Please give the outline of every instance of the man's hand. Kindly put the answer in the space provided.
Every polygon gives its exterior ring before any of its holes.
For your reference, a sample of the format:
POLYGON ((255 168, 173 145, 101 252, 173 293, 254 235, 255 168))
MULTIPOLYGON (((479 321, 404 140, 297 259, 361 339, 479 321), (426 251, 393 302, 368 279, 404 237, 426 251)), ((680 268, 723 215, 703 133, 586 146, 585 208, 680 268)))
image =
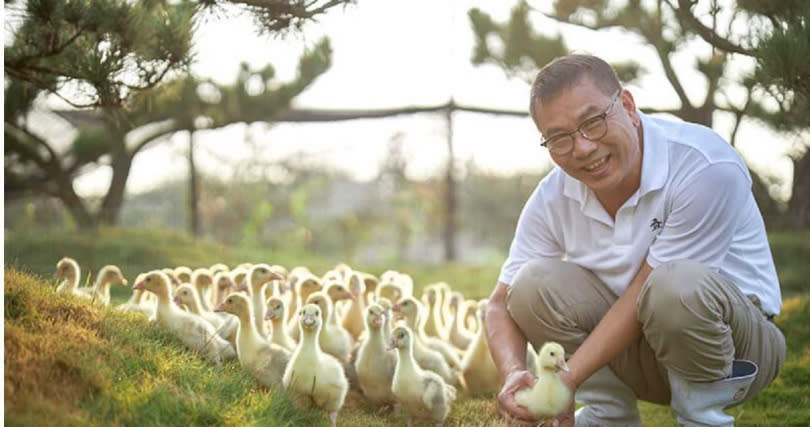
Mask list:
POLYGON ((510 373, 506 378, 502 388, 498 395, 498 412, 504 419, 509 426, 533 426, 537 424, 538 420, 532 416, 526 408, 519 406, 515 400, 515 393, 519 390, 533 386, 537 380, 533 374, 526 370, 521 370, 510 373))

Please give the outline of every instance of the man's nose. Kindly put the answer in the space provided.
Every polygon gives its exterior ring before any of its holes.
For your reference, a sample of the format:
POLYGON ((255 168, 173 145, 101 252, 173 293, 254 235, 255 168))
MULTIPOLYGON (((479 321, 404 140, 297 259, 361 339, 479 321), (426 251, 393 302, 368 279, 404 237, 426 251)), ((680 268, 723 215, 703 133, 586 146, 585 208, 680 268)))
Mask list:
POLYGON ((588 139, 583 136, 578 132, 574 134, 574 142, 573 155, 576 159, 587 158, 592 152, 596 150, 598 146, 596 142, 588 139))

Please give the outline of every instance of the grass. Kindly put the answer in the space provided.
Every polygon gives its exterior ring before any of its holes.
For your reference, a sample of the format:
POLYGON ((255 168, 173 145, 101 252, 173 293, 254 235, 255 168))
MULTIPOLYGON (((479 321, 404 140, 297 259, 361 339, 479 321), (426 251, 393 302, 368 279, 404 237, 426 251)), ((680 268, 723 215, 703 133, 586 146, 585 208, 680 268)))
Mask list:
MULTIPOLYGON (((70 297, 55 295, 49 278, 57 260, 68 253, 95 270, 107 263, 118 264, 130 280, 139 271, 180 264, 199 266, 221 261, 231 264, 244 261, 261 261, 292 265, 307 265, 320 272, 340 262, 295 254, 275 254, 257 249, 237 249, 192 240, 182 234, 104 230, 97 234, 84 236, 57 233, 44 236, 16 233, 6 233, 4 298, 5 322, 5 422, 9 425, 258 425, 282 426, 327 425, 326 415, 319 411, 297 411, 282 392, 261 388, 233 362, 215 368, 182 347, 175 338, 137 316, 91 307, 70 297)), ((806 425, 810 419, 810 324, 810 292, 807 288, 809 232, 771 236, 778 270, 795 276, 788 287, 783 312, 776 321, 788 340, 788 357, 775 383, 753 400, 729 411, 737 416, 737 425, 806 425)), ((498 266, 443 265, 439 266, 356 266, 378 274, 390 267, 411 273, 419 286, 443 279, 473 298, 487 296, 497 276, 498 266)), ((463 394, 454 404, 446 426, 498 426, 493 399, 472 398, 463 394)), ((351 392, 339 417, 339 425, 364 426, 405 425, 404 419, 373 409, 357 394, 351 392)), ((670 408, 642 403, 640 408, 646 426, 676 426, 670 408)), ((119 288, 114 296, 119 302, 129 296, 129 288, 119 288)))

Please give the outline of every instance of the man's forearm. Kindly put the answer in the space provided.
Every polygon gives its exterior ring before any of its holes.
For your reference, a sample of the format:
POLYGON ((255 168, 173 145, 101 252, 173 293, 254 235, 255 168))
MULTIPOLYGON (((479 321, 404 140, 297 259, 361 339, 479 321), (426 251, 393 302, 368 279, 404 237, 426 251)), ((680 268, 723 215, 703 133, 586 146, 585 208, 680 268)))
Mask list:
POLYGON ((604 366, 637 339, 641 333, 641 325, 637 320, 636 303, 643 285, 652 269, 648 264, 644 263, 628 288, 613 305, 567 363, 577 386, 597 370, 604 366))
POLYGON ((507 375, 514 371, 526 369, 526 354, 527 342, 525 337, 509 313, 506 306, 506 296, 508 292, 508 286, 500 282, 490 298, 486 315, 485 324, 489 348, 495 364, 499 371, 502 383, 507 375))

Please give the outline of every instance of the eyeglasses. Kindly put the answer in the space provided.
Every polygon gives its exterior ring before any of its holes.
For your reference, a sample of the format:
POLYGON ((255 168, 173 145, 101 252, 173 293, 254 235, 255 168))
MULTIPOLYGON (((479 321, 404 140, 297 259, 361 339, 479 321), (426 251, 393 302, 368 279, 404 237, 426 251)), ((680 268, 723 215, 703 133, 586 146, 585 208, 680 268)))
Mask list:
POLYGON ((541 141, 541 145, 549 149, 552 154, 559 155, 566 155, 573 151, 575 140, 575 134, 579 133, 583 137, 589 140, 594 141, 598 140, 606 135, 608 128, 606 119, 612 110, 614 105, 619 98, 621 91, 615 95, 615 96, 607 108, 603 113, 585 120, 575 131, 566 133, 561 133, 541 141))

